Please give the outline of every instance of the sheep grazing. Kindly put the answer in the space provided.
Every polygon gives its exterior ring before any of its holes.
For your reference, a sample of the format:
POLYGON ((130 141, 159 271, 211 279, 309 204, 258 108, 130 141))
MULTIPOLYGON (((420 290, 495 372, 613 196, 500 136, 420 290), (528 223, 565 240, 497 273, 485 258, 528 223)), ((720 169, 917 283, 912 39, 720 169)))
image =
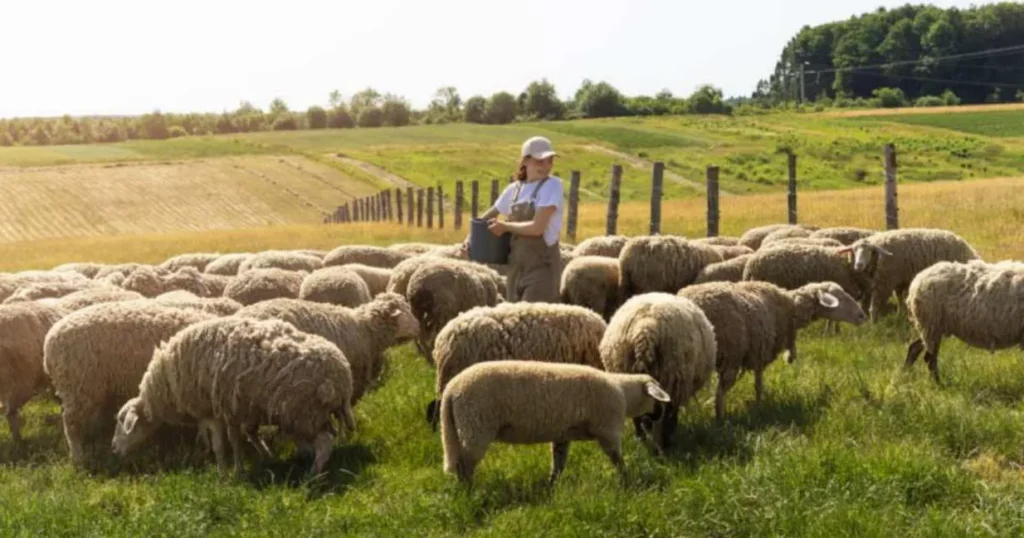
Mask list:
POLYGON ((279 269, 289 271, 297 271, 312 272, 325 266, 322 259, 315 256, 291 251, 270 250, 257 253, 240 264, 238 270, 239 274, 258 269, 279 269))
POLYGON ((609 320, 621 303, 619 283, 620 274, 618 259, 609 257, 596 255, 584 255, 577 257, 564 267, 560 284, 560 299, 562 303, 586 307, 601 315, 604 320, 609 320))
POLYGON ((859 240, 869 237, 877 232, 871 229, 852 227, 830 227, 817 230, 811 233, 810 239, 833 239, 845 245, 850 245, 859 240))
POLYGON ((206 267, 204 272, 208 274, 226 276, 237 276, 240 266, 256 254, 250 253, 230 253, 222 255, 215 260, 211 261, 206 267))
POLYGON ((296 272, 273 268, 266 269, 254 269, 241 273, 230 282, 225 289, 223 296, 236 301, 244 305, 249 305, 276 298, 298 298, 300 294, 303 280, 308 275, 304 272, 296 272))
POLYGON ((710 245, 721 254, 723 261, 727 261, 739 257, 753 253, 754 251, 748 247, 740 245, 727 246, 717 245, 710 245))
POLYGON ((94 278, 99 271, 103 269, 107 265, 93 262, 71 262, 54 267, 51 271, 58 272, 76 272, 90 279, 94 278))
POLYGON ((352 402, 353 406, 377 383, 385 365, 385 350, 418 336, 420 328, 406 300, 397 294, 386 293, 378 296, 368 303, 353 309, 322 303, 316 303, 294 299, 276 299, 245 307, 238 311, 237 316, 261 319, 278 319, 289 322, 301 331, 322 336, 337 345, 348 359, 353 376, 352 402))
POLYGON ((169 258, 158 266, 171 272, 175 272, 184 267, 191 267, 202 273, 208 265, 222 256, 220 253, 186 253, 169 258))
POLYGON ((574 247, 572 252, 577 256, 601 256, 605 257, 618 258, 621 251, 624 247, 629 238, 622 235, 609 235, 607 236, 598 236, 587 238, 574 247))
POLYGON ((318 249, 298 249, 289 251, 292 252, 304 255, 316 257, 322 261, 328 252, 329 251, 318 249))
MULTIPOLYGON (((555 362, 582 364, 602 369, 599 345, 607 324, 598 314, 584 307, 552 303, 535 303, 517 302, 499 304, 492 307, 476 307, 460 314, 445 325, 437 335, 433 352, 433 362, 437 370, 435 380, 435 398, 440 398, 448 382, 461 371, 478 362, 505 360, 540 360, 555 362)), ((436 428, 438 399, 427 405, 427 420, 436 428)))
POLYGON ((83 285, 90 279, 74 271, 38 271, 40 272, 0 273, 0 301, 5 300, 18 291, 20 288, 38 284, 61 284, 78 283, 83 285))
POLYGON ((763 250, 779 246, 795 244, 826 247, 842 247, 846 245, 835 239, 825 238, 801 237, 789 237, 763 242, 759 250, 763 250))
POLYGON ((742 371, 754 370, 755 402, 760 403, 763 396, 763 372, 783 349, 788 350, 788 361, 796 361, 796 333, 813 321, 821 318, 858 325, 866 319, 865 314, 853 298, 834 282, 813 283, 788 291, 768 282, 751 282, 731 283, 711 282, 682 289, 677 294, 690 300, 703 311, 714 328, 717 347, 715 366, 718 373, 718 383, 715 402, 716 419, 723 419, 725 393, 731 388, 742 371))
POLYGON ((764 237, 762 240, 759 248, 763 248, 768 245, 776 241, 786 239, 805 238, 809 237, 812 232, 804 228, 797 226, 786 226, 773 231, 764 237))
POLYGON ((530 361, 509 360, 475 364, 464 370, 451 380, 440 397, 441 431, 444 454, 444 472, 457 475, 462 483, 471 484, 475 468, 484 456, 490 444, 495 441, 512 444, 552 443, 552 461, 548 484, 554 484, 564 468, 571 441, 596 440, 619 472, 622 481, 626 482, 626 470, 621 451, 622 430, 625 419, 651 414, 656 405, 670 402, 671 398, 649 374, 608 373, 588 366, 530 361))
MULTIPOLYGON (((672 404, 647 417, 653 430, 655 446, 664 449, 671 446, 672 435, 677 424, 679 408, 689 402, 711 377, 714 371, 717 348, 714 328, 700 308, 689 299, 673 294, 654 292, 635 296, 626 301, 611 319, 600 343, 601 360, 605 370, 609 372, 650 374, 671 396, 672 404)), ((643 418, 637 416, 634 420, 637 436, 643 435, 643 418)))
POLYGON ((43 368, 43 345, 47 331, 65 315, 62 309, 40 303, 28 302, 0 306, 0 333, 3 339, 0 349, 0 398, 14 443, 20 444, 22 420, 20 410, 33 396, 50 388, 50 381, 43 368))
POLYGON ((207 297, 221 297, 229 284, 233 281, 234 277, 230 276, 207 273, 201 273, 200 278, 201 281, 207 290, 207 297))
POLYGON ((304 300, 331 304, 349 307, 355 307, 370 301, 372 296, 366 282, 354 271, 345 266, 332 266, 315 271, 304 278, 300 289, 299 298, 304 300))
POLYGON ((414 255, 382 247, 354 245, 348 245, 335 248, 326 255, 323 262, 325 266, 345 265, 352 263, 358 263, 374 267, 391 268, 414 255))
POLYGON ((939 262, 919 272, 910 284, 906 303, 909 319, 919 336, 908 345, 905 367, 911 368, 923 350, 927 365, 936 383, 941 384, 938 369, 938 354, 942 338, 952 335, 970 346, 992 351, 1017 346, 1024 347, 1024 263, 1013 261, 991 263, 975 260, 968 262, 939 262))
POLYGON ((641 293, 658 292, 674 293, 680 289, 692 283, 702 269, 710 264, 723 261, 723 257, 713 246, 690 242, 682 238, 671 236, 638 236, 630 239, 620 254, 620 294, 624 300, 641 293))
POLYGON ((787 244, 763 248, 754 253, 746 262, 742 280, 770 282, 788 290, 792 290, 810 283, 829 281, 836 282, 850 295, 864 302, 871 284, 867 275, 855 271, 847 256, 841 253, 843 247, 831 248, 797 244, 787 244))
POLYGON ((151 269, 160 274, 167 274, 171 271, 152 265, 134 262, 128 262, 114 265, 109 265, 101 269, 93 278, 95 280, 103 280, 115 275, 125 278, 138 269, 144 267, 151 269))
POLYGON ((45 298, 58 298, 83 290, 100 288, 109 289, 114 287, 90 280, 70 280, 66 281, 58 281, 31 283, 20 286, 8 297, 2 303, 11 303, 32 301, 45 298))
POLYGON ((728 236, 713 236, 709 237, 692 239, 691 242, 705 244, 715 246, 723 246, 727 247, 736 246, 740 246, 740 238, 728 236))
POLYGON ((869 297, 870 306, 869 315, 873 322, 884 314, 890 297, 896 292, 900 303, 904 303, 908 287, 915 276, 924 269, 940 261, 963 262, 982 259, 975 249, 965 240, 949 230, 922 228, 907 228, 878 232, 845 248, 843 252, 852 252, 854 256, 853 268, 856 272, 867 276, 871 282, 869 297))
POLYGON ((740 282, 743 278, 743 272, 747 262, 753 254, 745 254, 725 261, 711 264, 703 268, 694 280, 693 284, 698 284, 715 281, 740 282))
POLYGON ((304 445, 312 445, 316 453, 311 472, 320 473, 328 460, 336 433, 332 421, 332 416, 344 425, 343 435, 356 429, 351 403, 352 377, 345 355, 325 338, 301 332, 287 322, 227 317, 198 323, 182 330, 156 349, 138 387, 138 394, 123 405, 117 414, 117 425, 112 444, 115 453, 124 457, 149 438, 161 424, 195 424, 212 433, 214 451, 219 465, 225 467, 224 436, 232 447, 236 472, 242 469, 242 435, 261 425, 275 425, 304 445))
POLYGON ((188 291, 198 296, 206 296, 210 293, 204 282, 202 274, 195 267, 185 266, 175 272, 160 272, 149 267, 140 267, 127 275, 121 285, 123 289, 137 292, 148 298, 155 297, 169 291, 180 290, 188 291))
POLYGON ((499 294, 504 295, 506 290, 506 282, 503 276, 487 265, 465 260, 448 258, 430 255, 423 255, 410 258, 393 267, 391 277, 387 286, 387 291, 407 296, 408 284, 414 273, 424 266, 431 265, 443 265, 453 267, 465 267, 475 272, 483 278, 491 281, 499 294))
POLYGON ((387 248, 394 251, 410 255, 418 255, 428 253, 444 246, 439 244, 413 242, 415 243, 401 243, 389 245, 387 248))
POLYGON ((406 296, 413 312, 420 324, 420 333, 416 344, 429 362, 431 360, 435 339, 439 331, 451 320, 461 313, 477 306, 495 306, 502 298, 493 278, 489 278, 471 264, 452 260, 444 263, 426 264, 415 271, 409 281, 406 296))
POLYGON ((805 225, 781 224, 772 224, 753 228, 746 231, 739 237, 739 244, 750 248, 755 251, 759 249, 764 239, 769 235, 780 230, 792 228, 800 228, 812 232, 818 229, 817 227, 805 225))
POLYGON ((225 297, 199 297, 187 292, 181 290, 163 294, 153 299, 157 303, 177 308, 190 309, 196 310, 218 316, 228 316, 237 313, 242 307, 241 303, 225 297))
POLYGON ((215 317, 193 310, 175 308, 144 300, 99 304, 71 313, 53 325, 44 342, 44 367, 62 404, 64 429, 72 461, 76 464, 83 462, 82 427, 91 419, 111 417, 122 404, 135 395, 143 375, 157 345, 189 325, 215 317))
POLYGON ((125 301, 144 299, 143 295, 117 287, 111 286, 100 286, 102 287, 88 288, 65 295, 58 300, 57 305, 63 310, 68 313, 101 303, 125 301))

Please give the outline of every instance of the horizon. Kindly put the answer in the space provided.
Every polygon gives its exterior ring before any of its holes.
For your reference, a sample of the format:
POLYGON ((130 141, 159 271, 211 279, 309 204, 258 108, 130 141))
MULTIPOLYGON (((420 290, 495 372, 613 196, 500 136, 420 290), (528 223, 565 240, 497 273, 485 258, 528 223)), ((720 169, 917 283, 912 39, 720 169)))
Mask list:
MULTIPOLYGON (((425 109, 437 88, 454 85, 462 99, 502 91, 519 94, 532 81, 547 78, 563 100, 571 96, 585 79, 608 82, 626 95, 653 95, 664 89, 685 97, 704 83, 721 89, 725 97, 749 97, 759 80, 769 77, 785 44, 802 28, 845 19, 881 8, 893 9, 909 2, 855 0, 844 4, 797 0, 768 4, 745 0, 689 5, 662 0, 608 0, 596 4, 574 0, 554 3, 528 0, 515 4, 524 12, 544 15, 524 18, 542 39, 518 39, 522 23, 495 7, 458 0, 437 4, 403 4, 397 0, 380 0, 374 5, 304 1, 288 3, 287 10, 242 10, 248 6, 235 0, 205 4, 190 0, 160 11, 119 0, 103 0, 86 5, 63 2, 16 3, 10 20, 24 21, 7 29, 8 42, 25 44, 22 52, 5 59, 5 75, 16 82, 0 85, 0 118, 80 116, 135 116, 158 110, 165 113, 217 113, 234 110, 245 100, 266 111, 274 98, 281 97, 292 111, 315 105, 327 106, 329 92, 337 88, 345 101, 367 87, 405 97, 414 109, 425 109), (674 56, 669 46, 676 46, 683 54, 674 56), (327 67, 336 62, 336 74, 327 67)), ((980 6, 999 2, 950 0, 928 3, 941 8, 980 6)))

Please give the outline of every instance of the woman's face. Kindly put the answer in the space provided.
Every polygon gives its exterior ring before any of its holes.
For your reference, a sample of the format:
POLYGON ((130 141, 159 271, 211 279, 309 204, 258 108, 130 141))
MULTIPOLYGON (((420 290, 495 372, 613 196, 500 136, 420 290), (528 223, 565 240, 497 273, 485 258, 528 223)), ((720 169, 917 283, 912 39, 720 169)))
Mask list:
POLYGON ((547 177, 550 173, 553 166, 554 156, 553 156, 539 160, 531 157, 527 157, 524 164, 526 165, 528 178, 534 179, 547 177))

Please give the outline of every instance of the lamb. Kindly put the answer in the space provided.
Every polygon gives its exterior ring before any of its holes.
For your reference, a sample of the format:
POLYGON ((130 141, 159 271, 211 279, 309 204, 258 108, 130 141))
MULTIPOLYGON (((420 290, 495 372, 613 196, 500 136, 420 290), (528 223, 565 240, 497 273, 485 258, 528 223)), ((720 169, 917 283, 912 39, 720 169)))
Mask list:
POLYGON ((345 266, 331 266, 316 271, 305 277, 300 288, 299 298, 304 300, 332 304, 349 307, 355 307, 370 301, 372 296, 366 282, 354 271, 345 266))
POLYGON ((452 261, 443 263, 426 264, 415 271, 409 281, 406 295, 413 313, 419 322, 421 329, 417 342, 418 347, 429 362, 432 356, 435 338, 440 330, 452 319, 463 312, 477 306, 494 306, 500 301, 501 296, 493 279, 484 277, 477 268, 472 267, 470 263, 452 261))
POLYGON ((639 236, 629 240, 619 256, 621 297, 627 299, 637 294, 657 291, 672 293, 692 283, 702 269, 710 264, 723 261, 723 257, 713 246, 690 242, 682 238, 671 236, 639 236))
POLYGON ((650 374, 671 396, 671 405, 659 410, 659 414, 633 418, 637 435, 643 435, 643 417, 649 420, 653 429, 655 446, 664 449, 671 446, 672 436, 677 424, 679 407, 686 405, 707 382, 714 372, 717 349, 715 330, 702 310, 689 299, 674 294, 652 292, 634 296, 625 302, 609 322, 600 344, 601 359, 605 370, 609 372, 650 374))
POLYGON ((385 292, 393 274, 393 270, 385 268, 373 267, 362 264, 354 264, 346 264, 344 267, 354 272, 360 276, 368 286, 371 297, 378 295, 385 292))
POLYGON ((618 471, 622 481, 626 481, 626 471, 621 450, 622 427, 626 419, 650 414, 656 405, 670 402, 670 397, 650 375, 609 373, 584 365, 509 360, 497 362, 483 362, 471 366, 452 379, 441 396, 440 411, 445 473, 457 475, 461 482, 471 485, 474 471, 492 442, 519 444, 551 442, 552 462, 548 482, 552 486, 563 470, 571 441, 596 440, 618 471))
POLYGON ((870 308, 869 315, 873 322, 884 314, 890 297, 896 292, 900 303, 904 303, 908 287, 916 274, 936 263, 943 261, 963 262, 982 259, 976 250, 965 240, 953 232, 947 230, 924 228, 907 228, 880 232, 857 241, 843 250, 854 254, 853 270, 870 278, 871 284, 869 295, 870 308))
POLYGON ((68 313, 82 309, 95 304, 111 302, 126 301, 144 299, 144 295, 113 286, 99 286, 101 287, 88 288, 65 295, 57 300, 57 305, 63 310, 68 313))
POLYGON ((818 229, 817 227, 804 225, 782 224, 773 224, 752 228, 746 231, 740 236, 739 244, 746 246, 756 251, 759 249, 764 239, 770 234, 777 231, 788 228, 801 228, 810 231, 814 231, 818 229))
POLYGON ((677 294, 689 299, 703 311, 714 328, 717 347, 715 366, 718 373, 718 383, 715 401, 715 417, 720 420, 724 417, 724 395, 733 385, 742 371, 754 370, 755 402, 759 404, 763 396, 763 372, 783 349, 788 350, 788 359, 792 364, 796 359, 796 333, 813 321, 821 318, 858 325, 865 321, 866 315, 853 298, 834 282, 813 283, 788 291, 768 282, 749 282, 731 283, 712 282, 683 288, 677 294))
POLYGON ((121 407, 117 414, 117 425, 112 444, 115 453, 123 457, 142 444, 162 424, 199 424, 201 428, 212 432, 213 446, 219 466, 224 467, 223 440, 225 434, 232 448, 236 473, 242 468, 242 435, 261 425, 275 425, 304 445, 313 445, 316 454, 311 472, 320 473, 328 460, 336 433, 332 421, 333 416, 343 424, 343 435, 356 429, 351 403, 352 377, 345 355, 324 337, 303 333, 284 321, 227 317, 201 322, 184 329, 156 349, 138 387, 138 393, 121 407))
POLYGON ((985 262, 977 259, 967 262, 939 262, 919 272, 910 283, 906 304, 909 320, 919 336, 908 345, 905 367, 910 369, 923 350, 927 365, 935 382, 941 385, 938 369, 938 354, 942 338, 953 335, 967 345, 992 351, 1017 346, 1024 347, 1024 263, 1017 261, 985 262))
POLYGON ((579 243, 572 251, 576 256, 601 256, 614 258, 618 258, 621 251, 626 244, 629 238, 622 235, 609 235, 607 236, 597 236, 588 238, 579 243))
POLYGON ((605 322, 609 320, 621 303, 619 283, 620 276, 618 259, 599 255, 583 255, 577 257, 566 265, 562 273, 560 285, 560 299, 562 303, 586 307, 601 315, 605 322))
POLYGON ((703 268, 694 280, 693 284, 698 284, 715 281, 738 282, 743 280, 743 272, 747 262, 752 256, 752 254, 745 254, 725 261, 711 264, 703 268))
POLYGON ((871 229, 852 227, 830 227, 817 230, 811 233, 810 238, 815 239, 819 238, 826 239, 833 239, 838 241, 844 245, 850 245, 859 240, 869 237, 877 232, 871 229))
POLYGON ((385 268, 393 268, 402 261, 412 257, 412 255, 383 247, 354 245, 339 246, 328 253, 323 260, 324 266, 345 265, 351 263, 359 263, 370 266, 385 268))
POLYGON ((433 352, 433 362, 436 366, 435 387, 435 399, 427 405, 427 420, 436 427, 439 399, 450 380, 461 371, 478 362, 494 360, 536 360, 582 364, 603 370, 600 357, 599 344, 607 324, 598 314, 584 307, 552 303, 533 303, 517 302, 499 304, 492 307, 476 307, 460 314, 445 325, 437 335, 433 352))
POLYGON ((209 296, 209 291, 204 282, 202 275, 194 266, 184 266, 176 272, 170 272, 162 273, 152 268, 143 266, 138 268, 125 277, 120 286, 129 291, 134 291, 151 298, 169 291, 178 290, 183 290, 191 292, 199 296, 209 296))
POLYGON ((222 256, 220 253, 210 253, 198 252, 196 253, 187 253, 174 256, 163 262, 158 266, 171 272, 175 272, 184 267, 192 267, 202 273, 208 265, 222 256))
POLYGON ((14 442, 20 445, 22 420, 20 410, 32 397, 50 388, 50 381, 43 369, 43 343, 49 329, 64 316, 65 312, 60 308, 36 302, 26 302, 0 306, 0 333, 3 339, 0 345, 0 398, 14 442))
POLYGON ((238 273, 242 274, 255 269, 278 269, 290 271, 302 271, 310 273, 325 266, 322 259, 311 255, 288 251, 268 250, 256 254, 242 262, 239 266, 238 273))
POLYGON ((276 298, 298 298, 300 294, 302 283, 307 273, 303 272, 296 272, 275 268, 254 269, 241 273, 231 281, 225 289, 223 296, 236 301, 244 305, 249 305, 276 298))
POLYGON ((376 384, 384 368, 385 350, 418 336, 420 328, 406 300, 397 294, 386 293, 378 296, 370 302, 353 309, 322 303, 316 303, 294 299, 276 299, 241 308, 235 316, 262 319, 279 319, 289 322, 301 331, 322 336, 337 345, 345 355, 349 362, 353 377, 352 402, 353 406, 376 384))
POLYGON ((740 246, 740 238, 729 236, 712 236, 710 237, 691 239, 692 242, 705 244, 715 246, 724 246, 728 247, 733 246, 740 246))
POLYGON ((256 255, 252 253, 230 253, 222 255, 215 260, 211 261, 206 267, 204 272, 208 274, 226 276, 237 276, 240 266, 245 262, 256 255))
POLYGON ((810 283, 829 281, 836 282, 850 295, 862 301, 862 305, 866 305, 865 301, 871 284, 867 274, 856 272, 846 256, 841 253, 844 247, 833 248, 796 244, 787 244, 761 249, 749 257, 743 272, 743 280, 748 281, 755 280, 773 283, 785 289, 792 290, 810 283))
POLYGON ((72 461, 77 465, 83 461, 82 428, 91 419, 112 416, 120 406, 135 394, 156 346, 191 324, 210 319, 215 316, 193 310, 175 308, 146 300, 99 304, 71 313, 53 325, 43 344, 45 372, 50 376, 58 398, 62 401, 64 430, 72 461))

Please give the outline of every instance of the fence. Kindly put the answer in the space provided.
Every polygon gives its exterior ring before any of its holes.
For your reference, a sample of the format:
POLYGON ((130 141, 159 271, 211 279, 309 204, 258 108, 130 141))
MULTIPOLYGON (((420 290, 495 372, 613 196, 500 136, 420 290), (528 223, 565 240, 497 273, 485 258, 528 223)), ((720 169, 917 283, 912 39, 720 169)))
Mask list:
MULTIPOLYGON (((337 207, 333 213, 324 217, 324 223, 336 223, 393 221, 410 226, 414 226, 423 227, 425 208, 427 228, 434 228, 435 205, 438 229, 444 229, 444 196, 441 185, 434 187, 420 188, 406 187, 404 195, 408 209, 403 213, 403 192, 401 188, 381 191, 373 195, 353 200, 337 207), (392 191, 394 195, 396 212, 392 210, 392 191)), ((897 176, 896 150, 893 144, 887 144, 884 148, 885 187, 884 192, 886 229, 898 229, 897 176)), ((719 187, 719 167, 709 165, 706 169, 707 237, 719 235, 720 206, 719 187)), ((651 197, 649 230, 651 234, 659 234, 661 229, 661 204, 663 191, 664 163, 654 161, 651 182, 651 197)), ((615 163, 612 167, 606 218, 606 235, 617 234, 618 212, 623 167, 615 163)), ((567 212, 566 237, 575 243, 579 213, 578 209, 581 173, 573 169, 570 177, 567 212)), ((787 156, 787 222, 797 224, 797 155, 791 152, 787 156)), ((476 218, 486 208, 493 206, 500 194, 500 181, 493 178, 490 182, 490 203, 480 206, 480 181, 472 180, 470 184, 470 218, 476 218)), ((463 213, 466 207, 464 181, 456 181, 454 203, 447 206, 453 208, 453 222, 455 230, 463 227, 463 213)))

